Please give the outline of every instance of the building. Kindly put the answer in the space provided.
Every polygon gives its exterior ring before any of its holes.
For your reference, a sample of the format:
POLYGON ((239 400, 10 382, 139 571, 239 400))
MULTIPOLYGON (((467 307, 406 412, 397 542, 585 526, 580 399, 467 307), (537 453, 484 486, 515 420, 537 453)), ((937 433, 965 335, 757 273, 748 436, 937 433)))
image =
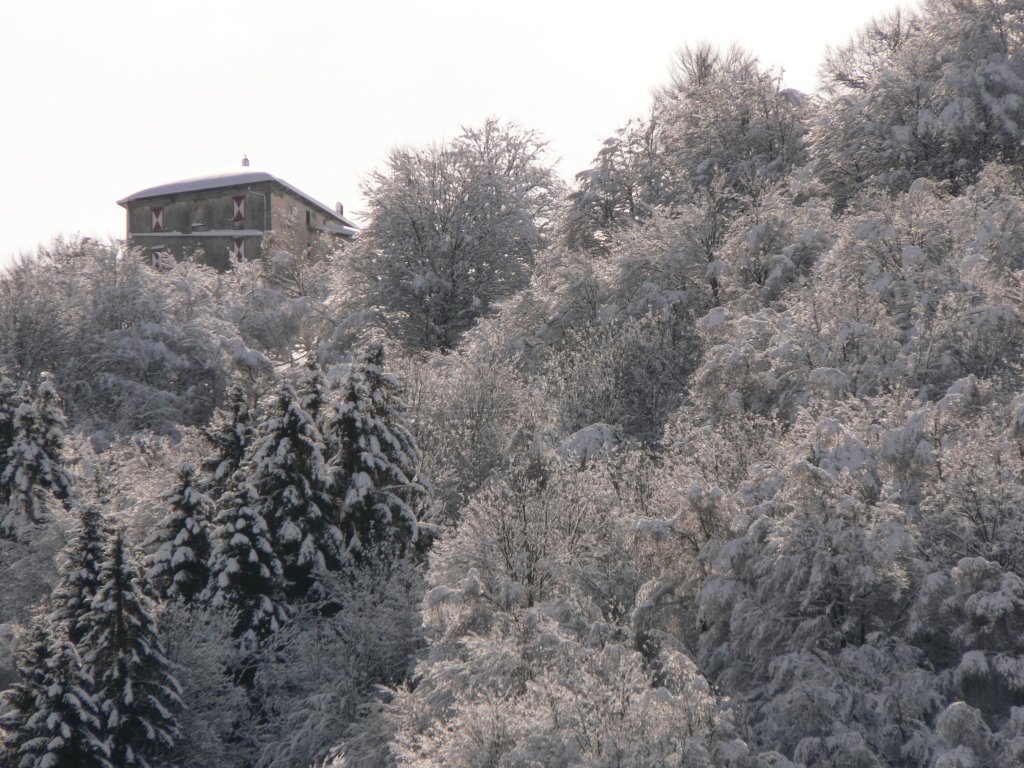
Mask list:
POLYGON ((234 262, 259 258, 264 234, 273 230, 282 246, 293 252, 302 253, 320 235, 350 239, 356 234, 356 226, 345 217, 340 203, 334 210, 271 174, 249 168, 248 159, 243 159, 242 167, 234 171, 193 178, 143 189, 118 201, 126 210, 127 238, 130 245, 144 249, 157 260, 161 253, 168 253, 179 259, 201 253, 204 263, 224 271, 234 262))

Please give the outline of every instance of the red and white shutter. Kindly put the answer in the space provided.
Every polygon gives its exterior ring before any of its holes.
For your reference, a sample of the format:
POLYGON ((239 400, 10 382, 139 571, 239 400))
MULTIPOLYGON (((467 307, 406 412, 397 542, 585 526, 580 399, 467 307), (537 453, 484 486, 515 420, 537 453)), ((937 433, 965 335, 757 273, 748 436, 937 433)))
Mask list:
POLYGON ((151 207, 150 209, 151 213, 152 231, 162 231, 164 227, 163 218, 163 207, 151 207))
POLYGON ((235 196, 233 199, 233 221, 237 222, 240 221, 244 221, 245 217, 245 196, 235 196))
POLYGON ((245 261, 245 238, 234 238, 232 247, 229 249, 231 261, 239 262, 245 261))

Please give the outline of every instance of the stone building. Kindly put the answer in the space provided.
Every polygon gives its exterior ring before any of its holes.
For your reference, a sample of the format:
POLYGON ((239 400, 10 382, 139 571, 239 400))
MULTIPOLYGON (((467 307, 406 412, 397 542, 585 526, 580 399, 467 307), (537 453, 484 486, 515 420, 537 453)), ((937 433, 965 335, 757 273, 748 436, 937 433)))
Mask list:
POLYGON ((259 258, 265 233, 273 231, 280 245, 294 253, 304 252, 319 235, 350 239, 356 234, 356 226, 344 216, 341 204, 333 209, 271 174, 249 168, 247 159, 243 159, 243 166, 234 171, 192 178, 144 189, 117 201, 127 212, 127 239, 130 245, 144 249, 157 260, 162 252, 180 259, 200 254, 204 263, 224 271, 234 262, 259 258))

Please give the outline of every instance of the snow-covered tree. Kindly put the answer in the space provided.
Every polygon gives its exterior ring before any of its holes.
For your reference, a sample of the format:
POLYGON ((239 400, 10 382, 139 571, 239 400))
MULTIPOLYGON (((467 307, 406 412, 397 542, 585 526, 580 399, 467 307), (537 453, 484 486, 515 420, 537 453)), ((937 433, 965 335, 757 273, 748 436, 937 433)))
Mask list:
POLYGON ((671 82, 657 91, 648 117, 633 122, 605 143, 592 168, 578 174, 568 232, 571 246, 606 249, 617 231, 649 219, 659 207, 670 209, 700 196, 706 189, 719 188, 705 231, 710 232, 784 176, 805 156, 807 97, 783 86, 779 74, 760 66, 755 56, 737 47, 723 51, 708 43, 679 50, 673 63, 671 82))
POLYGON ((479 128, 467 129, 453 141, 424 149, 395 149, 389 155, 386 169, 372 174, 365 190, 371 220, 361 234, 359 250, 351 256, 356 273, 365 281, 364 302, 380 308, 391 331, 417 348, 450 350, 462 333, 497 302, 527 285, 536 252, 543 246, 550 224, 558 182, 545 157, 545 145, 536 133, 492 119, 479 128))
POLYGON ((202 464, 202 468, 209 478, 208 494, 215 499, 225 490, 234 474, 240 467, 254 439, 257 419, 244 389, 240 385, 234 384, 228 389, 226 408, 216 412, 210 426, 204 430, 204 434, 213 446, 214 452, 205 458, 202 464))
POLYGON ((276 406, 268 420, 261 425, 259 438, 252 455, 249 479, 257 494, 256 505, 267 525, 267 534, 275 555, 280 561, 285 582, 285 592, 289 599, 323 597, 318 583, 326 570, 338 570, 344 558, 344 541, 339 527, 336 504, 329 491, 329 476, 323 453, 323 437, 314 419, 304 408, 293 386, 285 382, 278 390, 276 406))
POLYGON ((414 691, 403 691, 392 708, 391 718, 398 721, 398 731, 390 745, 399 765, 441 766, 516 765, 583 765, 607 768, 626 765, 647 768, 670 765, 689 765, 722 768, 749 765, 749 751, 694 664, 681 652, 668 653, 660 684, 655 684, 639 653, 597 633, 583 640, 539 611, 529 611, 524 615, 505 618, 480 637, 467 638, 465 651, 414 691))
MULTIPOLYGON (((709 686, 680 643, 664 633, 657 651, 640 650, 629 626, 631 610, 643 611, 640 575, 632 523, 619 518, 636 499, 596 461, 581 471, 570 462, 545 465, 527 460, 473 496, 451 538, 441 540, 433 550, 424 610, 424 629, 429 645, 417 668, 417 686, 401 690, 385 711, 356 725, 330 765, 626 765, 649 766, 684 764, 721 767, 747 765, 749 754, 709 686), (378 739, 369 750, 368 733, 378 739)), ((648 637, 658 635, 658 622, 647 622, 648 637)))
POLYGON ((32 737, 23 744, 20 753, 19 768, 40 768, 51 765, 104 766, 113 765, 107 759, 108 745, 102 739, 97 701, 88 674, 82 670, 80 658, 74 644, 65 639, 58 641, 47 664, 47 681, 42 696, 37 698, 35 711, 25 724, 25 728, 32 737))
POLYGON ((52 610, 49 619, 55 624, 64 624, 70 641, 77 645, 83 644, 90 623, 86 616, 92 609, 92 603, 99 589, 103 559, 112 534, 110 524, 106 521, 103 509, 96 504, 86 503, 79 507, 79 524, 62 554, 60 564, 61 578, 51 597, 52 610))
POLYGON ((823 74, 832 95, 819 112, 811 141, 817 171, 842 207, 865 185, 903 191, 920 176, 947 183, 955 192, 964 189, 987 161, 1018 162, 1021 157, 1021 122, 1024 115, 1024 65, 1020 29, 1024 20, 1024 7, 1016 0, 998 2, 931 0, 922 4, 919 14, 894 13, 877 20, 827 59, 823 74))
POLYGON ((148 542, 154 549, 147 559, 149 577, 160 596, 166 599, 179 598, 188 604, 206 587, 209 574, 210 543, 208 530, 213 506, 211 500, 196 487, 197 474, 194 466, 186 463, 180 467, 176 485, 163 499, 170 509, 162 519, 148 542))
POLYGON ((180 687, 172 673, 157 632, 154 601, 148 594, 148 585, 119 532, 108 543, 100 573, 99 584, 90 613, 83 618, 89 626, 84 642, 86 647, 85 668, 92 677, 96 686, 101 723, 100 734, 110 751, 110 760, 115 766, 149 768, 158 765, 161 757, 173 747, 180 733, 175 710, 181 706, 180 687))
POLYGON ((394 563, 374 563, 364 568, 329 575, 331 593, 339 608, 328 617, 315 606, 307 606, 283 629, 267 641, 256 676, 254 693, 259 697, 264 721, 259 731, 260 753, 259 765, 275 768, 314 764, 348 729, 358 713, 379 699, 382 686, 399 686, 410 674, 423 642, 419 608, 423 595, 423 579, 419 568, 408 560, 394 563))
POLYGON ((339 521, 347 551, 356 557, 373 557, 377 552, 398 555, 410 551, 420 543, 420 521, 429 501, 429 489, 418 475, 419 449, 405 422, 398 380, 384 371, 384 349, 375 343, 353 363, 347 378, 338 391, 334 411, 326 420, 326 429, 338 451, 330 459, 331 491, 340 501, 339 521))
POLYGON ((81 507, 79 526, 59 557, 60 579, 51 596, 48 615, 35 617, 25 640, 19 664, 22 682, 15 686, 13 709, 23 719, 17 731, 22 763, 11 759, 11 765, 61 765, 66 764, 107 765, 108 749, 102 741, 97 699, 91 674, 83 666, 81 657, 87 647, 85 638, 90 626, 88 616, 100 583, 101 566, 110 531, 98 506, 88 504, 81 507))
POLYGON ((23 398, 19 391, 19 387, 9 378, 5 376, 0 376, 0 457, 3 457, 3 462, 0 462, 1 467, 6 461, 7 450, 13 445, 15 433, 15 411, 23 398))
MULTIPOLYGON (((49 248, 43 249, 33 258, 23 256, 9 265, 0 281, 0 357, 9 373, 23 381, 34 380, 45 371, 56 372, 60 360, 74 354, 77 338, 71 319, 75 313, 69 309, 77 303, 66 282, 54 274, 55 261, 69 265, 70 259, 65 262, 66 250, 76 250, 79 243, 57 240, 49 248)), ((81 267, 80 261, 75 259, 75 267, 81 267)))
POLYGON ((65 503, 70 499, 72 491, 72 476, 63 466, 64 433, 65 423, 56 393, 51 382, 45 379, 39 386, 33 400, 20 403, 14 410, 14 434, 0 474, 0 535, 13 539, 24 538, 31 528, 46 521, 49 515, 48 507, 55 499, 65 503))
POLYGON ((1024 0, 922 0, 916 10, 882 17, 825 57, 822 93, 806 98, 748 53, 701 44, 681 51, 646 113, 615 134, 563 201, 537 135, 493 121, 437 147, 394 151, 368 183, 370 222, 363 236, 331 255, 268 235, 261 259, 219 276, 181 264, 155 271, 129 251, 82 242, 58 244, 0 274, 0 371, 0 444, 0 685, 4 767, 51 762, 97 722, 98 764, 125 765, 120 710, 152 700, 150 683, 126 686, 104 626, 149 627, 104 598, 106 529, 99 508, 143 541, 162 518, 150 559, 163 594, 193 597, 159 603, 163 641, 192 707, 178 718, 182 738, 150 764, 249 766, 684 766, 698 768, 1020 768, 1024 756, 1024 0), (80 530, 57 505, 70 490, 34 460, 59 466, 61 421, 51 404, 59 390, 75 423, 66 455, 104 483, 79 484, 80 530), (203 497, 215 499, 208 582, 200 597, 203 497), (23 643, 16 665, 15 644, 33 612, 50 620, 23 643), (398 345, 388 375, 376 337, 385 330, 398 345), (183 461, 202 466, 180 477, 172 499, 158 500, 183 461), (83 694, 92 678, 102 691, 95 709, 83 694), (243 386, 224 395, 229 365, 243 386), (32 392, 44 370, 57 388, 32 392))
POLYGON ((590 167, 576 175, 576 189, 570 196, 572 205, 566 231, 569 247, 597 251, 607 248, 615 232, 648 219, 654 211, 654 201, 651 191, 659 171, 655 124, 653 120, 634 120, 617 131, 615 135, 606 139, 590 167))
POLYGON ((560 428, 570 434, 599 423, 614 425, 629 434, 650 437, 659 433, 668 412, 677 405, 694 366, 697 348, 689 319, 684 312, 677 314, 671 310, 577 329, 569 334, 563 349, 554 351, 548 370, 548 389, 560 412, 560 428))
POLYGON ((98 243, 87 238, 50 243, 0 277, 0 359, 7 370, 28 381, 50 371, 73 419, 117 431, 151 428, 164 433, 178 424, 203 424, 221 397, 227 376, 226 365, 231 360, 242 368, 266 370, 262 364, 251 366, 261 356, 247 348, 238 329, 227 316, 241 298, 211 270, 183 260, 168 270, 152 270, 149 257, 124 249, 123 244, 98 243))
POLYGON ((282 565, 274 550, 267 525, 258 508, 258 496, 254 488, 241 472, 237 472, 228 491, 221 497, 214 523, 209 582, 204 595, 212 607, 234 611, 236 618, 232 633, 243 648, 252 651, 261 639, 278 630, 287 620, 287 613, 283 605, 284 579, 282 565))
POLYGON ((297 391, 302 408, 311 416, 318 427, 322 425, 323 414, 328 396, 328 387, 326 379, 319 365, 316 360, 311 359, 308 363, 297 391))
POLYGON ((659 181, 658 203, 681 201, 689 185, 703 186, 721 177, 727 188, 738 195, 749 197, 758 195, 771 180, 782 177, 805 156, 804 140, 807 100, 803 94, 784 87, 780 73, 762 66, 755 55, 738 47, 722 50, 712 44, 704 43, 678 50, 672 66, 670 83, 656 93, 653 111, 662 161, 667 172, 659 181))
POLYGON ((51 625, 40 615, 36 615, 30 622, 17 644, 13 659, 15 676, 13 684, 2 692, 0 714, 0 731, 3 735, 3 740, 0 744, 0 755, 5 756, 4 764, 16 764, 13 758, 19 750, 24 739, 20 736, 28 719, 35 710, 37 694, 45 683, 51 636, 51 625))
POLYGON ((432 488, 431 521, 436 524, 452 519, 465 498, 477 489, 505 460, 504 450, 511 436, 529 419, 525 413, 524 378, 511 360, 498 349, 491 354, 477 352, 465 355, 438 355, 403 363, 401 374, 405 401, 411 405, 405 417, 412 430, 422 457, 418 472, 430 480, 432 488))
POLYGON ((0 751, 4 764, 21 768, 49 768, 53 766, 80 766, 84 768, 112 768, 109 749, 103 736, 97 699, 89 673, 85 670, 75 644, 68 639, 63 625, 55 624, 41 616, 36 618, 19 652, 19 672, 22 679, 7 693, 10 710, 1 721, 8 735, 0 751))
POLYGON ((178 739, 166 763, 177 766, 217 766, 221 768, 242 768, 253 765, 256 738, 246 689, 231 674, 238 655, 232 636, 235 617, 230 610, 209 608, 194 602, 188 605, 176 601, 162 606, 159 629, 168 660, 172 663, 175 675, 182 688, 182 698, 186 705, 178 714, 180 730, 184 737, 178 739))

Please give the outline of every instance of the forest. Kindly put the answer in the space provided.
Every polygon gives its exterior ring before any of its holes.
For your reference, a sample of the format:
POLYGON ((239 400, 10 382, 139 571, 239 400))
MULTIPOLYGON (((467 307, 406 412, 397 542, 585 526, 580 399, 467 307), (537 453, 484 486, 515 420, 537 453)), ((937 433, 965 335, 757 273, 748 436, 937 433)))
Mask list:
POLYGON ((261 258, 219 274, 193 260, 155 264, 123 243, 61 238, 0 273, 0 761, 5 768, 386 768, 390 767, 1017 768, 1024 756, 1024 0, 924 0, 918 8, 877 18, 823 57, 817 94, 795 92, 749 51, 704 44, 680 49, 643 115, 626 120, 570 185, 558 177, 542 135, 496 117, 437 145, 395 148, 366 182, 367 223, 353 242, 296 253, 269 235, 261 258))

